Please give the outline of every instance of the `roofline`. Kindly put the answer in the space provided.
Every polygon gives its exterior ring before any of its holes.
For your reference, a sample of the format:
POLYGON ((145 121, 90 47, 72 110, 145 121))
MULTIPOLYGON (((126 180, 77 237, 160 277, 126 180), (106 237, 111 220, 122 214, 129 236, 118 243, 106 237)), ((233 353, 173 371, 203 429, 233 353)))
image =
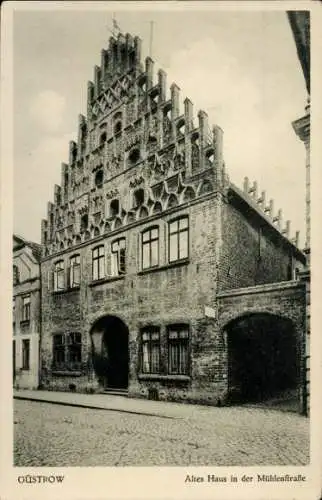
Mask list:
POLYGON ((274 224, 270 218, 260 209, 256 203, 239 188, 234 184, 230 181, 228 189, 230 190, 245 203, 247 204, 250 209, 268 225, 270 229, 272 229, 279 238, 287 245, 291 247, 298 258, 306 264, 306 254, 302 251, 284 235, 281 232, 274 224))

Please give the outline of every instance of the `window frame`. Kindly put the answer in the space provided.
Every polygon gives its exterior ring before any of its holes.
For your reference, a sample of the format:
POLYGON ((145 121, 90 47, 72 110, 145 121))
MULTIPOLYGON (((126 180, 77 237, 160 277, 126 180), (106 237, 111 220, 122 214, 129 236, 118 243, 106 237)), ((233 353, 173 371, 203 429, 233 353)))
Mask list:
POLYGON ((154 225, 147 228, 141 232, 141 269, 143 270, 155 268, 159 267, 160 259, 160 230, 158 225, 154 225), (156 241, 157 253, 157 264, 152 265, 152 244, 156 241), (149 248, 149 265, 144 267, 144 246, 148 246, 149 248), (150 232, 150 238, 144 242, 144 235, 150 232), (157 230, 157 237, 153 238, 151 234, 153 230, 157 230))
POLYGON ((92 249, 92 280, 95 281, 105 278, 106 274, 105 247, 104 245, 99 245, 92 249), (103 263, 103 269, 102 274, 101 276, 100 269, 101 269, 100 265, 100 261, 104 262, 103 263), (97 270, 97 274, 93 271, 95 271, 95 267, 97 267, 96 272, 97 270), (102 250, 102 254, 100 254, 100 250, 102 250), (97 255, 95 255, 95 252, 97 252, 97 255))
POLYGON ((26 339, 22 339, 22 370, 29 371, 30 369, 30 339, 28 338, 26 339))
POLYGON ((176 262, 190 258, 189 257, 190 238, 190 234, 189 215, 183 215, 172 220, 168 221, 168 261, 170 264, 176 262), (187 233, 187 253, 184 257, 180 257, 180 235, 185 234, 183 233, 187 233), (172 235, 177 235, 176 250, 176 258, 171 260, 171 245, 170 241, 172 235), (187 226, 180 230, 180 222, 186 220, 187 221, 187 226), (173 224, 177 224, 177 230, 172 232, 171 231, 171 227, 173 224))
POLYGON ((79 332, 67 332, 65 333, 57 333, 53 335, 52 339, 52 367, 53 371, 68 371, 73 372, 81 370, 83 350, 82 345, 82 334, 79 332), (78 360, 71 360, 71 353, 74 349, 74 354, 78 352, 78 360), (57 342, 58 338, 62 342, 57 342))
POLYGON ((159 326, 151 325, 140 329, 140 370, 142 374, 161 374, 161 339, 160 328, 159 326), (153 347, 157 345, 158 367, 157 365, 154 370, 153 359, 153 347), (147 345, 148 363, 149 370, 147 369, 144 361, 144 346, 147 345), (158 338, 153 340, 152 336, 157 334, 158 338), (144 335, 148 335, 149 338, 143 339, 144 335))
POLYGON ((183 375, 190 376, 190 331, 189 324, 179 323, 181 324, 172 324, 167 326, 167 346, 168 360, 167 367, 169 375, 183 375), (173 347, 176 347, 175 351, 177 371, 173 369, 172 360, 173 358, 171 352, 173 347), (185 355, 186 359, 185 366, 182 370, 182 352, 181 348, 184 347, 185 355), (170 337, 171 332, 175 332, 179 335, 176 337, 170 337), (185 334, 180 336, 180 332, 181 333, 185 334))
POLYGON ((126 274, 126 237, 121 237, 111 241, 110 251, 111 259, 111 276, 122 276, 126 274), (112 247, 118 244, 118 247, 115 251, 112 247), (115 266, 114 259, 115 254, 116 256, 116 264, 115 266), (122 242, 124 242, 124 246, 119 245, 122 242), (117 272, 114 272, 116 268, 117 272))
POLYGON ((54 263, 53 278, 53 292, 57 292, 61 291, 65 289, 65 263, 63 259, 60 260, 54 263), (62 280, 62 285, 59 280, 61 280, 61 276, 63 277, 62 280))
POLYGON ((31 294, 27 294, 22 297, 22 321, 25 322, 30 321, 31 313, 31 294))
POLYGON ((69 288, 78 288, 80 287, 81 275, 81 273, 80 254, 75 254, 70 257, 69 264, 69 288), (77 284, 75 281, 75 267, 78 268, 79 277, 79 281, 77 284), (77 261, 78 258, 78 263, 77 261))

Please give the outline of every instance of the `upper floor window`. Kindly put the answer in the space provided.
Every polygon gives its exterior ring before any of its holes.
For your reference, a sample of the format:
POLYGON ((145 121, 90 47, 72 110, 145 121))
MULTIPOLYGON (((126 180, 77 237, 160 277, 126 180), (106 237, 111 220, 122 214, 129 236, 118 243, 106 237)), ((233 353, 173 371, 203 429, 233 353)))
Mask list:
POLYGON ((54 291, 64 290, 65 286, 65 282, 64 265, 64 261, 62 260, 57 262, 56 261, 54 268, 54 291))
POLYGON ((146 269, 158 266, 159 264, 159 227, 155 227, 147 230, 142 233, 142 269, 146 269))
POLYGON ((187 216, 175 220, 169 223, 169 262, 173 262, 188 257, 189 235, 189 225, 188 218, 187 216))
POLYGON ((101 188, 103 185, 103 178, 104 178, 103 174, 103 170, 98 170, 95 175, 95 185, 96 187, 101 188))
POLYGON ((30 339, 23 339, 22 342, 22 369, 25 370, 29 370, 30 368, 30 339))
POLYGON ((118 215, 119 213, 119 200, 117 199, 113 199, 110 204, 110 216, 113 217, 118 215))
POLYGON ((14 286, 18 284, 19 284, 19 269, 17 265, 13 265, 13 284, 14 286))
POLYGON ((122 121, 120 120, 116 122, 114 126, 114 133, 115 135, 119 134, 122 130, 122 121))
POLYGON ((126 270, 125 256, 126 254, 126 247, 125 238, 121 238, 111 243, 111 272, 112 276, 116 276, 125 274, 126 270))
POLYGON ((95 248, 92 252, 92 276, 93 280, 97 280, 103 278, 105 275, 105 256, 104 245, 95 248))
POLYGON ((135 189, 133 196, 133 204, 135 208, 140 206, 140 205, 144 204, 145 198, 144 193, 144 189, 140 188, 136 190, 135 189))
POLYGON ((81 217, 80 229, 81 231, 85 231, 88 227, 88 214, 86 213, 87 214, 83 214, 81 217))
POLYGON ((107 136, 106 132, 102 132, 104 133, 101 133, 99 141, 100 146, 104 145, 105 141, 106 143, 107 136))
POLYGON ((81 333, 69 333, 67 334, 57 334, 53 336, 53 368, 57 370, 73 370, 81 368, 82 352, 81 333))
POLYGON ((160 331, 158 327, 149 327, 141 330, 141 344, 142 348, 141 355, 141 368, 143 373, 160 373, 160 331))
POLYGON ((80 285, 80 255, 75 255, 70 258, 70 287, 72 288, 79 287, 80 285))
POLYGON ((131 150, 128 157, 129 158, 129 162, 133 165, 137 163, 139 161, 140 157, 140 149, 136 147, 131 150))
POLYGON ((22 317, 22 321, 29 321, 30 319, 30 294, 29 294, 23 297, 23 306, 22 317))
POLYGON ((169 374, 188 374, 189 371, 188 356, 189 330, 187 325, 173 325, 168 327, 168 366, 169 374))

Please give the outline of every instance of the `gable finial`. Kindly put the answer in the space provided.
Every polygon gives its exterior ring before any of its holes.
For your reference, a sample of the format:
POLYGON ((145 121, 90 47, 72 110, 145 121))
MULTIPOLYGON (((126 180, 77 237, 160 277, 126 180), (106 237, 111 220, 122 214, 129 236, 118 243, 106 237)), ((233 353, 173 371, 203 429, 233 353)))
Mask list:
POLYGON ((116 19, 115 12, 113 12, 112 19, 112 29, 109 29, 110 32, 115 39, 119 33, 120 34, 122 32, 120 27, 116 19))

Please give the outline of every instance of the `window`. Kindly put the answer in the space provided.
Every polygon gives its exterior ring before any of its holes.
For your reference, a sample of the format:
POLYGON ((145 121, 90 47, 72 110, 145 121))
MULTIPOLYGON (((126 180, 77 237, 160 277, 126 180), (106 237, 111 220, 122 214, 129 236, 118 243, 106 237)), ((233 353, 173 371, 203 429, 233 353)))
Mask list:
POLYGON ((13 265, 13 284, 14 286, 18 284, 19 284, 19 270, 17 265, 13 265))
POLYGON ((82 352, 81 335, 80 333, 69 333, 67 334, 57 334, 53 336, 53 369, 60 370, 79 370, 81 367, 81 356, 82 352))
POLYGON ((125 274, 126 267, 125 264, 125 250, 126 252, 125 238, 121 238, 113 242, 111 246, 111 272, 112 276, 116 276, 125 274))
POLYGON ((29 321, 30 319, 30 295, 26 295, 28 296, 23 297, 23 306, 22 321, 29 321))
POLYGON ((156 228, 151 228, 142 233, 142 269, 145 269, 155 267, 159 265, 159 227, 154 227, 156 228))
POLYGON ((129 154, 129 159, 130 163, 134 165, 135 164, 139 161, 140 157, 140 150, 138 148, 133 148, 129 154))
POLYGON ((182 259, 188 257, 188 250, 189 232, 188 217, 183 217, 169 223, 169 262, 171 262, 182 259))
POLYGON ((80 286, 80 255, 75 255, 70 258, 70 287, 72 288, 80 286))
POLYGON ((114 125, 114 134, 116 135, 120 133, 122 129, 122 123, 123 122, 119 121, 114 125))
POLYGON ((85 231, 88 227, 88 214, 85 214, 81 216, 81 220, 80 229, 81 231, 85 231))
POLYGON ((189 331, 187 325, 173 325, 168 328, 168 362, 169 374, 188 374, 188 351, 189 331))
POLYGON ((117 199, 113 199, 110 204, 110 216, 113 217, 118 215, 119 213, 119 200, 117 199))
POLYGON ((54 271, 54 291, 64 290, 65 286, 65 282, 64 265, 64 261, 61 260, 55 264, 54 271))
POLYGON ((99 144, 100 142, 100 146, 104 145, 105 141, 106 143, 107 136, 106 132, 104 132, 100 135, 99 144))
POLYGON ((30 340, 28 339, 23 339, 22 342, 22 369, 25 370, 29 370, 30 366, 30 340))
POLYGON ((159 328, 155 327, 150 327, 142 330, 141 334, 142 342, 141 363, 142 373, 159 373, 160 369, 160 335, 159 328))
POLYGON ((135 208, 140 206, 140 205, 144 204, 144 189, 140 188, 140 189, 135 190, 133 197, 133 204, 135 208))
POLYGON ((92 276, 93 280, 97 280, 103 278, 105 275, 105 257, 104 246, 102 245, 92 250, 92 276))
POLYGON ((100 170, 96 172, 95 177, 95 186, 99 188, 101 188, 103 185, 103 172, 104 171, 100 170))

